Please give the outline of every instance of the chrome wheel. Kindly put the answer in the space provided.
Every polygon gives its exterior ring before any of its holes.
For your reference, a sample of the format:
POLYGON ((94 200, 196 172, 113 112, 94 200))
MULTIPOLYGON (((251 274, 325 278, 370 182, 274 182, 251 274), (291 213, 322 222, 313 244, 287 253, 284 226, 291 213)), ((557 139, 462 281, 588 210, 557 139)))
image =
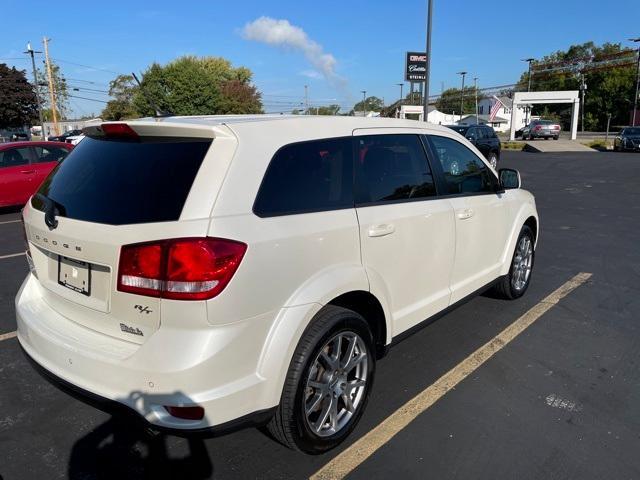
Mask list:
POLYGON ((489 162, 491 166, 495 169, 497 169, 497 158, 495 155, 491 155, 489 159, 489 162))
POLYGON ((528 283, 532 268, 533 258, 533 245, 530 237, 525 235, 520 238, 514 257, 512 266, 511 283, 514 290, 519 291, 523 290, 528 283))
POLYGON ((324 438, 333 435, 343 429, 349 422, 364 400, 368 374, 368 364, 367 351, 364 340, 355 332, 343 331, 332 337, 322 348, 309 369, 304 395, 304 412, 307 425, 313 433, 324 438))

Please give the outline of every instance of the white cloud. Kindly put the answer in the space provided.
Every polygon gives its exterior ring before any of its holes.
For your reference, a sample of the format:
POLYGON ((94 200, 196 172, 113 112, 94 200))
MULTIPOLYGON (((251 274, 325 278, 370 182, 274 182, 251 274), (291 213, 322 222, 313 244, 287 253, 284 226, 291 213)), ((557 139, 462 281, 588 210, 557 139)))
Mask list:
POLYGON ((315 41, 309 38, 305 31, 283 19, 276 19, 264 16, 246 24, 242 30, 242 34, 245 39, 260 42, 272 46, 285 49, 300 51, 315 69, 315 73, 319 73, 332 84, 339 87, 345 87, 345 80, 336 73, 336 59, 332 54, 324 52, 323 47, 315 41))
POLYGON ((299 74, 308 78, 312 79, 316 79, 323 78, 321 74, 315 70, 304 70, 300 72, 299 73, 299 74))

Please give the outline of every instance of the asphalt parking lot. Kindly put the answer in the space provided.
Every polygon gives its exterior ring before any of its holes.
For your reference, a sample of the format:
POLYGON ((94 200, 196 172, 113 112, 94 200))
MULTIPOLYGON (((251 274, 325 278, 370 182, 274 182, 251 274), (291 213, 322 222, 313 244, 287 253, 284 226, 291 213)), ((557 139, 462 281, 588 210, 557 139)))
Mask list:
POLYGON ((30 367, 12 334, 16 328, 12 301, 27 271, 25 257, 16 254, 24 248, 18 212, 5 212, 0 215, 0 479, 50 478, 308 478, 328 464, 331 460, 537 305, 552 292, 581 272, 593 274, 438 400, 351 471, 347 478, 538 479, 588 478, 625 479, 640 478, 640 188, 640 153, 543 154, 504 151, 501 166, 520 169, 524 187, 536 194, 542 229, 531 286, 525 297, 512 303, 483 296, 475 298, 392 348, 388 356, 378 364, 376 383, 365 415, 347 445, 322 456, 310 457, 287 450, 254 428, 214 439, 186 439, 169 436, 148 437, 127 419, 113 417, 82 403, 49 385, 30 367))

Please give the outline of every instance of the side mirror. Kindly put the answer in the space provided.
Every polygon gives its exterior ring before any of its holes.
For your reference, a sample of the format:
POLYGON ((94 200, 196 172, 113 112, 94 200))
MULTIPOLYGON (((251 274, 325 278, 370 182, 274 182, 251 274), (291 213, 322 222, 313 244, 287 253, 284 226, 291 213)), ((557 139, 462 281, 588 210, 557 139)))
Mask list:
POLYGON ((507 189, 517 189, 521 187, 521 178, 519 173, 516 169, 500 168, 499 171, 499 177, 502 188, 507 189))

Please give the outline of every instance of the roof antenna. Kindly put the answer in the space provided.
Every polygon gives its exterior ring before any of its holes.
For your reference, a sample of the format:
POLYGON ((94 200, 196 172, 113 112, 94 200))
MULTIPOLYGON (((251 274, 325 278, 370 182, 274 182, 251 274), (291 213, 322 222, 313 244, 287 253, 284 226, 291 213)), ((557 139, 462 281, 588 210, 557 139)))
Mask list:
POLYGON ((132 72, 132 75, 139 87, 141 92, 147 101, 155 111, 154 118, 169 117, 174 115, 173 113, 160 109, 157 105, 153 100, 142 87, 141 83, 136 74, 132 72))

